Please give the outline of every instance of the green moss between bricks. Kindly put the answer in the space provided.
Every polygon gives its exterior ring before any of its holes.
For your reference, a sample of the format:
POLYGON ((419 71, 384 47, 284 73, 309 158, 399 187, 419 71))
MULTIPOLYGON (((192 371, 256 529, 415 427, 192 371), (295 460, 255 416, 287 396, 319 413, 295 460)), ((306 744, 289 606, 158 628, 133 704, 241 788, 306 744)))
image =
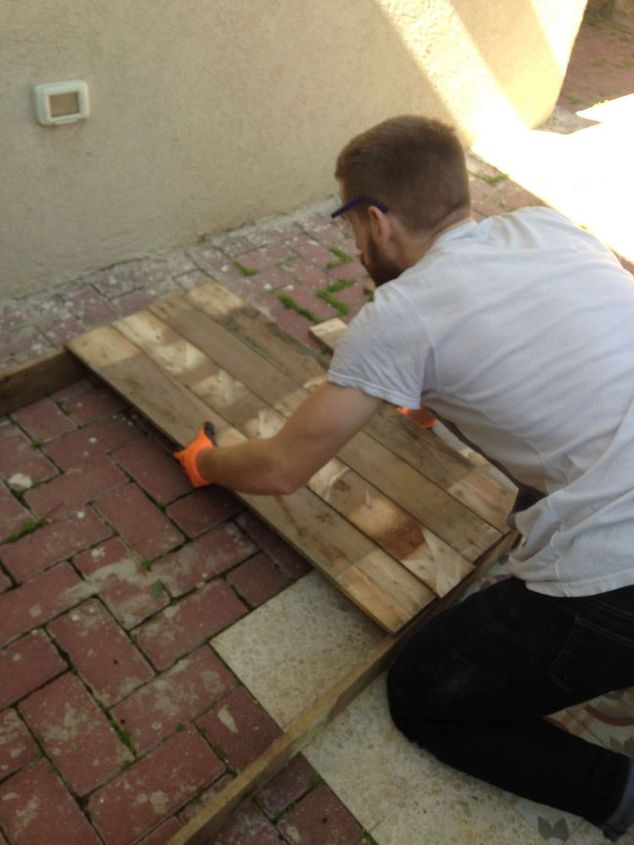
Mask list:
POLYGON ((152 584, 152 592, 155 598, 160 598, 163 593, 166 592, 165 588, 163 584, 159 579, 152 584))
POLYGON ((340 278, 328 286, 325 290, 328 292, 333 294, 343 289, 345 289, 351 286, 355 283, 355 279, 344 279, 340 278))
POLYGON ((7 538, 7 542, 15 543, 16 542, 23 537, 35 531, 40 527, 50 523, 49 519, 43 517, 38 519, 30 519, 24 522, 20 529, 16 532, 12 534, 7 538))
POLYGON ((312 778, 310 784, 308 788, 308 792, 312 791, 320 785, 326 781, 322 778, 319 774, 315 773, 312 778))
POLYGON ((119 724, 110 714, 106 713, 106 716, 113 729, 117 734, 122 743, 134 754, 135 750, 130 732, 119 724))
POLYGON ((252 276, 257 274, 258 270, 254 268, 250 268, 242 264, 241 262, 234 260, 234 265, 240 272, 243 276, 248 277, 252 276))
POLYGON ((311 311, 301 306, 288 294, 279 294, 278 298, 284 307, 295 312, 304 317, 314 324, 321 322, 321 320, 311 311))
POLYGON ((348 305, 338 300, 334 295, 339 291, 349 287, 356 282, 352 279, 338 279, 326 288, 316 291, 316 296, 324 301, 343 316, 349 315, 350 309, 348 305))
POLYGON ((327 269, 331 269, 352 262, 352 257, 344 250, 338 247, 330 247, 330 252, 337 257, 337 261, 332 261, 327 264, 327 269))

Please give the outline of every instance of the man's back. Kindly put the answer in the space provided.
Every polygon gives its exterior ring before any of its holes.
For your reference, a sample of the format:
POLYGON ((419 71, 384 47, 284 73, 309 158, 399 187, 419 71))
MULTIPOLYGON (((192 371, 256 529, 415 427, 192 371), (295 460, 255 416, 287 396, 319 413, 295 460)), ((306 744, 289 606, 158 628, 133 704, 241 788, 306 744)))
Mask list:
POLYGON ((435 412, 457 424, 466 437, 507 468, 514 477, 546 493, 546 498, 517 518, 526 541, 514 555, 513 570, 534 588, 553 593, 591 593, 633 582, 634 501, 631 490, 634 473, 634 281, 602 244, 550 209, 532 208, 459 226, 440 238, 418 264, 376 291, 375 303, 361 311, 333 362, 330 379, 415 407, 422 398, 435 412), (609 533, 612 561, 587 571, 578 559, 603 551, 609 533))

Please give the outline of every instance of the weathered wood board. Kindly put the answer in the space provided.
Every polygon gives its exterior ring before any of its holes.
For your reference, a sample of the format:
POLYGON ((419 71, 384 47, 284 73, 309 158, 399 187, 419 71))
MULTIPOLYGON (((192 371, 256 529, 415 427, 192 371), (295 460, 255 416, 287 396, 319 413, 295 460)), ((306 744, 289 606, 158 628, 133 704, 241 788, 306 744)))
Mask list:
MULTIPOLYGON (((289 497, 241 495, 243 500, 389 633, 397 632, 438 596, 444 595, 472 571, 475 562, 509 532, 505 522, 513 497, 484 464, 473 465, 430 434, 387 410, 376 415, 305 487, 289 497)), ((178 445, 185 445, 193 436, 206 418, 215 424, 219 445, 233 444, 247 438, 272 436, 326 374, 316 357, 283 334, 277 327, 221 285, 209 283, 74 339, 67 347, 178 445)))

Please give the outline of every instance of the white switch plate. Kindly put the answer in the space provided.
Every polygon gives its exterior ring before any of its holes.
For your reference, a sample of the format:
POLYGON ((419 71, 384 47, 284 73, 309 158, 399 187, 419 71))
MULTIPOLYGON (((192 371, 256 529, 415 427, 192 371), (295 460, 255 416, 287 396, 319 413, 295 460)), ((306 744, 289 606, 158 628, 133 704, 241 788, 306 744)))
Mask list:
POLYGON ((35 110, 38 121, 44 126, 69 124, 87 118, 89 114, 89 103, 88 88, 86 82, 81 80, 71 80, 59 82, 39 84, 34 86, 35 110))

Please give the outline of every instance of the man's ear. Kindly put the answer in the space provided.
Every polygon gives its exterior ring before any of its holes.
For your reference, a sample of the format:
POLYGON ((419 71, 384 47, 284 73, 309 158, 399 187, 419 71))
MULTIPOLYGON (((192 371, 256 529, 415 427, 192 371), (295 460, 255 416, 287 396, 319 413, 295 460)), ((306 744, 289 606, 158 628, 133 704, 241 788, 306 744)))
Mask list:
POLYGON ((392 238, 393 232, 392 222, 390 218, 376 206, 370 205, 368 209, 368 214, 370 225, 370 229, 374 237, 379 243, 386 244, 392 238))

